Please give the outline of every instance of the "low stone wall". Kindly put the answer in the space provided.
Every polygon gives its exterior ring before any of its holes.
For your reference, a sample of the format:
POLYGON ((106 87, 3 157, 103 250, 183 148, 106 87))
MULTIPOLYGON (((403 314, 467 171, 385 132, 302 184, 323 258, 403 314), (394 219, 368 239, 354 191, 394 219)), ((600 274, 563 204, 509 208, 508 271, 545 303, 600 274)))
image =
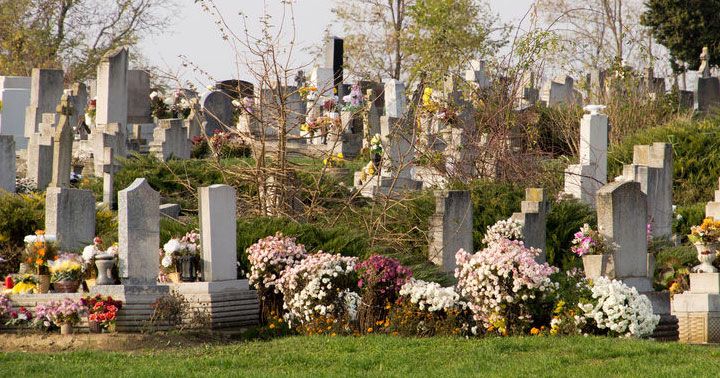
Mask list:
MULTIPOLYGON (((152 304, 162 295, 174 292, 182 294, 188 302, 189 310, 185 314, 183 321, 189 328, 209 328, 215 330, 246 327, 259 324, 259 306, 256 291, 248 288, 247 280, 234 280, 236 281, 183 283, 175 284, 162 284, 154 286, 135 286, 115 285, 95 286, 90 288, 90 293, 12 294, 10 298, 14 309, 24 306, 32 312, 36 305, 69 298, 79 301, 83 296, 100 294, 105 296, 109 295, 124 303, 118 314, 116 324, 118 332, 139 332, 147 330, 166 330, 172 327, 168 324, 154 324, 150 325, 149 321, 153 314, 152 304)), ((87 320, 83 319, 76 328, 77 332, 88 332, 87 320)), ((10 328, 0 325, 0 329, 11 330, 10 328)))

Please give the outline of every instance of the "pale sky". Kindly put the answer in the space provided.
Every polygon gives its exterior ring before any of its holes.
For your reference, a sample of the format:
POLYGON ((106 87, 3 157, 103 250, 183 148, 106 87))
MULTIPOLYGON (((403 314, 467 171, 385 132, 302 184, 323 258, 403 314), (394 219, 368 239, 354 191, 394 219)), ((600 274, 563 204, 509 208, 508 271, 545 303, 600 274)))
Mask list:
MULTIPOLYGON (((140 48, 150 63, 168 71, 178 74, 185 80, 189 80, 206 85, 211 83, 207 75, 194 73, 189 68, 182 68, 179 55, 184 55, 193 63, 217 80, 236 78, 242 79, 247 73, 238 70, 232 50, 222 38, 210 15, 202 11, 201 7, 192 0, 177 0, 179 4, 179 11, 174 25, 168 27, 163 35, 148 37, 141 43, 140 48)), ((309 47, 320 42, 324 31, 334 20, 331 11, 333 0, 294 0, 294 7, 297 41, 300 48, 309 47)), ((278 22, 282 14, 281 0, 215 0, 227 22, 238 31, 242 31, 242 18, 237 14, 242 11, 247 17, 251 34, 259 31, 259 18, 263 13, 263 9, 267 8, 274 21, 278 22)), ((503 22, 510 22, 521 18, 528 10, 534 0, 488 0, 493 12, 499 14, 503 22)), ((296 64, 307 64, 311 59, 307 53, 299 51, 292 56, 297 60, 296 64)), ((342 37, 338 30, 331 30, 333 34, 342 37)))

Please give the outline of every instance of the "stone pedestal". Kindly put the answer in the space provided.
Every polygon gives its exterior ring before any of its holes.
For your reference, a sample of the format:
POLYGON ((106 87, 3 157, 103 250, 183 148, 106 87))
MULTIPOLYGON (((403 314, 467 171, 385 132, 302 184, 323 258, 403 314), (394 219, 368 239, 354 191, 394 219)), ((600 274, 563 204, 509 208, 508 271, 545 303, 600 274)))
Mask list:
POLYGON ((675 295, 672 302, 672 312, 679 320, 679 341, 685 343, 720 343, 720 273, 692 273, 690 277, 690 290, 682 294, 675 295))

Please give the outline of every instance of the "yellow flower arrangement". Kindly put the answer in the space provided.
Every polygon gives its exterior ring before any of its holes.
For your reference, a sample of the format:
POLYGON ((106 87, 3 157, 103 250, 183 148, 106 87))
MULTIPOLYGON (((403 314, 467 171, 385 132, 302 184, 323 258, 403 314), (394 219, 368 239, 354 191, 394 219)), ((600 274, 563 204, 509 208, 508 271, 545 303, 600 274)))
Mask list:
POLYGON ((76 281, 81 279, 83 271, 83 264, 81 256, 74 254, 67 253, 62 255, 56 260, 48 263, 49 270, 51 274, 51 279, 53 282, 64 281, 76 281))
POLYGON ((711 217, 709 217, 704 219, 701 225, 697 226, 693 226, 691 229, 691 234, 688 236, 690 241, 694 243, 714 243, 720 241, 720 221, 716 221, 711 217))
POLYGON ((327 167, 331 167, 338 168, 344 167, 345 163, 344 156, 342 153, 338 153, 337 155, 333 156, 331 155, 330 157, 323 160, 323 164, 327 167))

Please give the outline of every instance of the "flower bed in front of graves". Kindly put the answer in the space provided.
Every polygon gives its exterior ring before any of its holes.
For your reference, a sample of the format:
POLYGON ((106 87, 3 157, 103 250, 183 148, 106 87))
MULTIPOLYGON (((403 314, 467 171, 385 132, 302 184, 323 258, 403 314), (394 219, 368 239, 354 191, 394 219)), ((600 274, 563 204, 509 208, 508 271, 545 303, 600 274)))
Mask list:
POLYGON ((474 254, 461 250, 456 255, 455 285, 450 287, 413 278, 412 271, 393 258, 375 255, 364 261, 321 252, 310 254, 292 238, 280 234, 260 241, 248 249, 251 266, 251 285, 258 289, 260 304, 266 314, 263 332, 268 335, 291 332, 308 335, 355 335, 380 333, 393 335, 420 336, 456 335, 467 337, 526 335, 602 335, 641 338, 651 335, 660 318, 653 313, 649 299, 621 282, 601 277, 590 281, 578 272, 559 272, 556 267, 534 261, 540 250, 524 247, 514 222, 507 220, 490 227, 484 241, 488 246, 474 254))

